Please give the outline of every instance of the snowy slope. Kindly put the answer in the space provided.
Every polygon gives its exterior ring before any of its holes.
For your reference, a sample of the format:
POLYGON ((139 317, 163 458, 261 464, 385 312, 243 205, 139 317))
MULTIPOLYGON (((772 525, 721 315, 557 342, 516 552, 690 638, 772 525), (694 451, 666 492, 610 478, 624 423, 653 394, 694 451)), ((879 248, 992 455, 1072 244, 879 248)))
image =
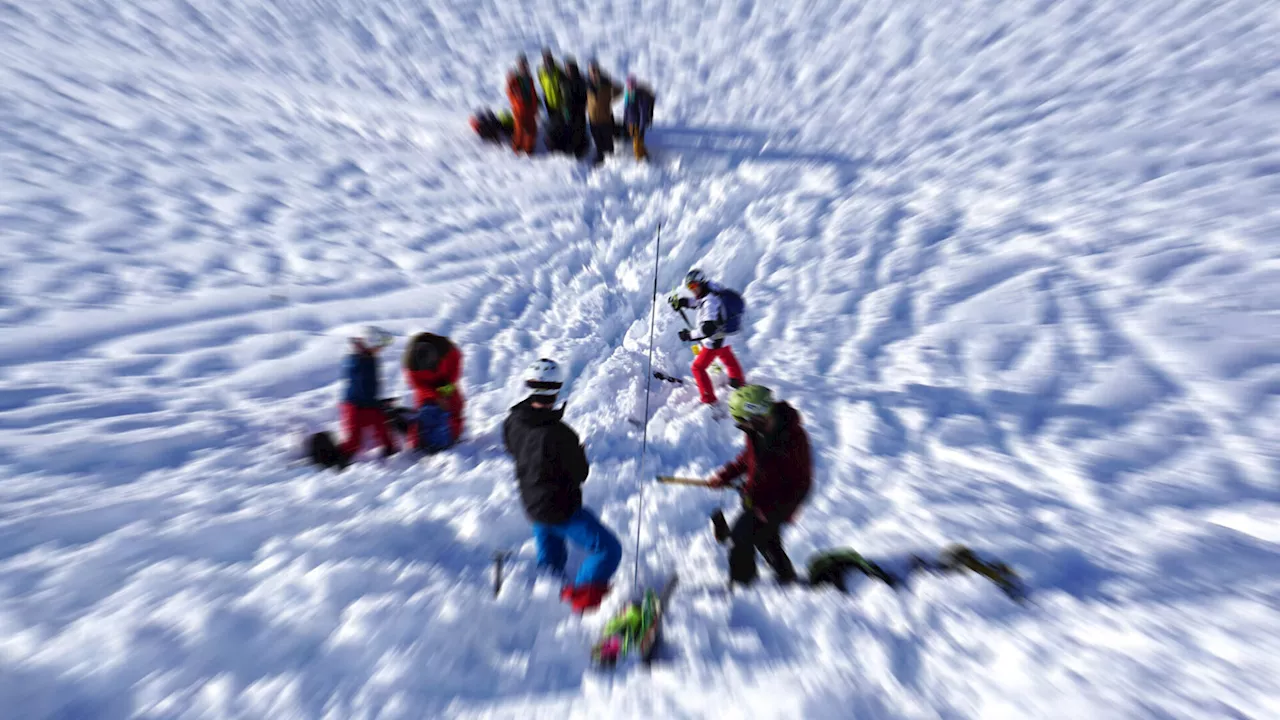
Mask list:
MULTIPOLYGON (((1275 717, 1280 714, 1280 209, 1280 17, 1266 0, 1061 2, 438 2, 431 0, 50 0, 0 4, 0 716, 17 718, 324 717, 1275 717), (655 472, 706 474, 738 449, 736 433, 699 415, 691 388, 654 383, 647 459, 639 458, 656 232, 662 225, 659 285, 664 294, 695 263, 745 293, 750 317, 736 348, 749 374, 801 409, 816 450, 815 493, 786 541, 798 565, 817 549, 848 545, 880 558, 961 541, 1005 558, 1025 574, 1037 601, 1022 609, 975 578, 923 578, 902 594, 866 583, 849 596, 760 587, 728 597, 706 513, 730 499, 691 488, 642 486, 655 472), (594 463, 586 500, 625 541, 613 609, 634 583, 681 571, 664 661, 651 672, 602 677, 587 670, 587 649, 604 617, 573 618, 528 567, 532 547, 497 430, 525 363, 550 353, 571 367, 569 417, 594 463), (344 338, 371 321, 400 333, 383 378, 401 392, 393 361, 411 331, 446 332, 465 349, 468 441, 444 457, 363 461, 341 475, 288 464, 294 430, 334 423, 344 338), (498 105, 505 65, 545 44, 651 80, 659 92, 652 167, 618 156, 594 173, 563 157, 524 160, 473 139, 465 118, 476 105, 498 105), (488 557, 498 547, 520 553, 504 593, 492 598, 488 557)), ((655 367, 686 374, 679 319, 659 307, 655 367)))

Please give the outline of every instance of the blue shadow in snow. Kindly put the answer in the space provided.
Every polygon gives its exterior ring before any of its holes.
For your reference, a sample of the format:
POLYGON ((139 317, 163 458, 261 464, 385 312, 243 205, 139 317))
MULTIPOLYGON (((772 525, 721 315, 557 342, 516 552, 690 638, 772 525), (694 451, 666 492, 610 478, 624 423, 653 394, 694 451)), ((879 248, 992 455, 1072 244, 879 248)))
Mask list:
POLYGON ((790 146, 798 134, 794 131, 775 133, 759 129, 715 126, 696 127, 684 126, 652 126, 645 139, 656 154, 681 154, 695 156, 717 156, 728 160, 732 168, 745 161, 757 161, 828 165, 841 172, 846 182, 850 182, 865 162, 860 159, 833 152, 801 150, 790 146))

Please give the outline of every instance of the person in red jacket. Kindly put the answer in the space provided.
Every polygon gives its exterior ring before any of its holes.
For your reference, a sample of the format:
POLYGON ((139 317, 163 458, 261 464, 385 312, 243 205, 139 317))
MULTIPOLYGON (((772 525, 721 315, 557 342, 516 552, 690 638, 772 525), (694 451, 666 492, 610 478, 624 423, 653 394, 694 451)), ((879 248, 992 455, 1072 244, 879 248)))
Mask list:
POLYGON ((758 385, 748 385, 734 390, 729 402, 731 417, 746 436, 746 447, 734 460, 726 464, 707 481, 713 487, 723 487, 745 474, 747 479, 740 489, 744 509, 728 531, 730 583, 751 584, 757 577, 756 551, 760 553, 773 570, 780 584, 788 584, 796 580, 796 572, 783 547, 781 536, 782 526, 792 521, 811 488, 811 458, 809 441, 797 411, 787 403, 775 401, 769 388, 758 385))
MULTIPOLYGON (((460 351, 448 338, 423 331, 412 337, 407 345, 402 362, 406 381, 413 390, 415 410, 420 414, 423 408, 429 406, 439 407, 447 418, 448 432, 447 445, 456 442, 462 435, 465 425, 464 415, 465 401, 459 384, 462 370, 462 356, 460 351)), ((418 441, 421 434, 415 420, 410 426, 406 434, 411 448, 420 449, 418 441)), ((436 442, 434 449, 440 449, 444 443, 436 442)))
POLYGON ((521 54, 517 59, 516 68, 508 75, 506 90, 514 118, 513 147, 516 153, 533 154, 537 136, 537 117, 539 102, 535 83, 525 56, 521 54))

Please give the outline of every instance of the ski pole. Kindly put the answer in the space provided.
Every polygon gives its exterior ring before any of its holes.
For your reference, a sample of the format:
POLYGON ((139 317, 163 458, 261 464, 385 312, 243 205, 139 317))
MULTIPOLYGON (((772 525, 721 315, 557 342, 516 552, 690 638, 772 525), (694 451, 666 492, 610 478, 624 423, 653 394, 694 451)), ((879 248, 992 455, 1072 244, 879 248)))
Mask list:
POLYGON ((498 597, 502 583, 502 574, 504 561, 512 556, 510 551, 501 550, 493 552, 494 568, 494 598, 498 597))

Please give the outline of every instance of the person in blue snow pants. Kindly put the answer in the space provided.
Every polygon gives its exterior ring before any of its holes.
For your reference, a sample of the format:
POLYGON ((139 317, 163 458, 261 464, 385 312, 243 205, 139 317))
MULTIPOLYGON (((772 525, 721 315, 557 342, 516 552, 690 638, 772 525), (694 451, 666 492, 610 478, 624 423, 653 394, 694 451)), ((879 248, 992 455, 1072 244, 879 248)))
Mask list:
POLYGON ((503 437, 506 450, 514 459, 521 498, 526 514, 532 522, 540 569, 562 575, 567 557, 566 540, 581 546, 589 552, 573 583, 564 585, 560 598, 571 603, 575 612, 582 613, 597 608, 609 591, 609 583, 620 562, 621 546, 616 536, 602 524, 591 511, 583 507, 581 486, 587 479, 589 468, 584 449, 576 433, 562 421, 564 407, 554 407, 563 385, 563 372, 555 361, 543 358, 532 364, 524 376, 524 385, 531 395, 511 408, 503 426, 503 437))
POLYGON ((614 534, 601 524, 597 517, 588 508, 579 508, 565 523, 556 524, 533 523, 533 533, 537 547, 537 561, 539 569, 563 576, 567 557, 566 540, 582 547, 588 552, 588 557, 580 564, 573 586, 578 587, 594 585, 606 585, 620 563, 622 551, 620 543, 614 534))

